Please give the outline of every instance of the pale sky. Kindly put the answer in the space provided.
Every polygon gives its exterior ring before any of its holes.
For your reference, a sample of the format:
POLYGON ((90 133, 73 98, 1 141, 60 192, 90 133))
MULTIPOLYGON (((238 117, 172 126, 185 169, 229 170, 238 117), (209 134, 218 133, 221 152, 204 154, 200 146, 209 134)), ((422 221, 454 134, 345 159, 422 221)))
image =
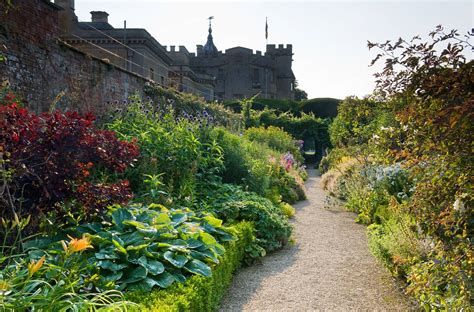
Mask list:
MULTIPOLYGON (((367 41, 380 42, 390 39, 395 40, 399 37, 410 38, 416 35, 426 35, 440 23, 446 30, 457 29, 463 34, 474 27, 474 14, 472 1, 314 1, 262 1, 240 0, 201 1, 161 0, 136 1, 112 0, 103 1, 75 0, 75 9, 80 21, 90 21, 90 11, 96 10, 109 12, 109 22, 115 27, 123 27, 123 21, 127 20, 127 28, 144 28, 163 45, 184 45, 191 52, 195 52, 197 43, 204 45, 207 39, 208 16, 214 16, 213 25, 214 43, 220 51, 238 46, 265 51, 265 17, 268 17, 269 44, 293 44, 293 70, 301 88, 307 92, 310 98, 319 97, 329 97, 342 98, 351 95, 363 96, 372 92, 374 85, 373 74, 375 69, 367 66, 377 53, 367 50, 367 41)), ((472 52, 468 51, 468 57, 472 58, 472 52)))

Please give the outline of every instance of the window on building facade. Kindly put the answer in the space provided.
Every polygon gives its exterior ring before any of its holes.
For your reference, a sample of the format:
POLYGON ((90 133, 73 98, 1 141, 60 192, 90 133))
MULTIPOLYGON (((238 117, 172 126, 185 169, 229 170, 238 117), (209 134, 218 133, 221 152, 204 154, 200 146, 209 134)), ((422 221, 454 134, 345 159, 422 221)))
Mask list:
POLYGON ((154 69, 152 68, 150 68, 150 79, 153 80, 154 80, 154 69))
POLYGON ((217 79, 220 80, 224 80, 224 70, 220 68, 219 70, 218 68, 218 75, 217 79))
POLYGON ((259 83, 260 81, 260 72, 258 68, 254 68, 253 71, 253 82, 255 83, 259 83))
POLYGON ((161 78, 161 85, 164 86, 165 84, 165 80, 163 76, 159 77, 161 78))

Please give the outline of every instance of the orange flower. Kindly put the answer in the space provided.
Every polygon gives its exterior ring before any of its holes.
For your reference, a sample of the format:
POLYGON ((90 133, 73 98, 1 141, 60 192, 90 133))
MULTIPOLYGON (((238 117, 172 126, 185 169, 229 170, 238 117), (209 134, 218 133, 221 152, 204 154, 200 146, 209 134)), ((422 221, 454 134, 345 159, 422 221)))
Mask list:
POLYGON ((31 276, 41 268, 44 263, 45 259, 45 256, 41 257, 36 263, 32 260, 28 266, 29 276, 31 276))
POLYGON ((73 237, 67 236, 71 239, 68 243, 67 252, 70 253, 78 252, 89 248, 93 248, 93 247, 90 243, 90 238, 83 235, 81 239, 71 238, 73 237))

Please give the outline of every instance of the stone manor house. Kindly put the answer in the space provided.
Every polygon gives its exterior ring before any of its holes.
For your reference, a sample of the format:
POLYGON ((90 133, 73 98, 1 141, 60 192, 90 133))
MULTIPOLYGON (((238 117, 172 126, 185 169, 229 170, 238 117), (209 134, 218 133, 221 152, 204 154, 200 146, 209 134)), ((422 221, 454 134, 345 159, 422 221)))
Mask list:
POLYGON ((91 11, 91 22, 79 22, 74 12, 74 0, 55 0, 54 2, 59 8, 59 25, 63 33, 62 39, 76 48, 105 61, 152 80, 161 85, 171 87, 183 92, 190 92, 204 97, 208 100, 219 100, 248 98, 258 94, 260 98, 277 99, 294 99, 295 77, 292 70, 292 45, 267 45, 265 53, 242 47, 236 47, 228 49, 223 52, 218 50, 213 41, 211 21, 209 23, 207 41, 204 46, 198 44, 196 53, 191 53, 183 46, 163 46, 144 29, 128 28, 115 28, 108 23, 108 13, 101 11, 91 11))

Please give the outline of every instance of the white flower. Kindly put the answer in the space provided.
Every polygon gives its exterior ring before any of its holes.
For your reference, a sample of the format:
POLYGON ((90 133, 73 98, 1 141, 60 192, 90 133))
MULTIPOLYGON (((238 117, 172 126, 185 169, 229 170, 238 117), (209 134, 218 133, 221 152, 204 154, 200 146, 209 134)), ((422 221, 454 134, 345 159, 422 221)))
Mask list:
POLYGON ((378 135, 374 134, 373 133, 372 139, 377 140, 380 138, 378 135))
POLYGON ((381 126, 380 130, 384 131, 393 132, 394 130, 394 128, 390 126, 391 127, 387 127, 381 126))
POLYGON ((457 198, 454 203, 453 205, 453 209, 456 211, 460 211, 458 212, 463 213, 465 212, 465 208, 464 204, 460 198, 457 198))

